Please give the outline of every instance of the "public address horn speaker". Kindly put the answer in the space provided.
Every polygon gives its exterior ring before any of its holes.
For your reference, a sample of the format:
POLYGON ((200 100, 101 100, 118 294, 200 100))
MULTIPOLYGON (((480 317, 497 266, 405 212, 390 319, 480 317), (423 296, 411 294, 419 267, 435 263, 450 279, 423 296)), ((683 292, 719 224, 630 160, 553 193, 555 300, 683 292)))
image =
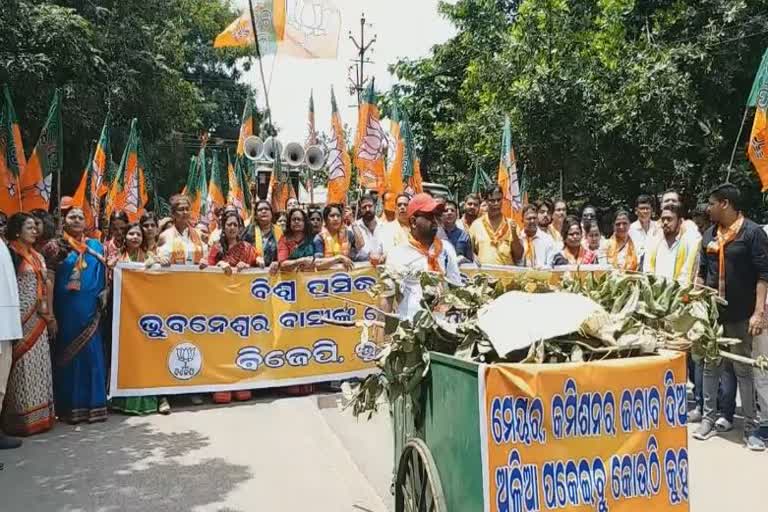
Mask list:
POLYGON ((244 144, 244 153, 246 157, 250 160, 254 161, 258 160, 262 156, 264 149, 264 145, 262 141, 259 137, 255 136, 250 136, 245 139, 244 144))

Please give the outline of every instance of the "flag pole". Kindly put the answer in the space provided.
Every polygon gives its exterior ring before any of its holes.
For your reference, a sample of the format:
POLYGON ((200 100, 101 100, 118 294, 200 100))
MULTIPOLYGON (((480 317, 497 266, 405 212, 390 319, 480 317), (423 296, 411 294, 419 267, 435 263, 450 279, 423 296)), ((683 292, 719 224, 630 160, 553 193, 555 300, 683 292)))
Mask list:
POLYGON ((259 65, 260 75, 263 87, 266 107, 266 113, 268 122, 271 128, 272 127, 271 108, 270 108, 268 92, 265 77, 262 60, 262 57, 259 44, 257 30, 255 22, 253 4, 252 0, 248 0, 251 25, 256 53, 259 65))
POLYGON ((746 121, 749 110, 749 104, 746 105, 743 116, 733 147, 728 167, 727 175, 726 179, 726 183, 730 183, 730 178, 733 168, 733 163, 739 142, 742 135, 744 126, 746 121))

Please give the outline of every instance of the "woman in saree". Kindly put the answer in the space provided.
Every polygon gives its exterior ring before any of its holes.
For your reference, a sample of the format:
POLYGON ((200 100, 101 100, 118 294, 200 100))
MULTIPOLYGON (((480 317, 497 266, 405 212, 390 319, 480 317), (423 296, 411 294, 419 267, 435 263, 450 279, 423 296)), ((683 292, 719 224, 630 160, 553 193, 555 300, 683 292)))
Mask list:
POLYGON ((114 210, 109 217, 109 233, 104 245, 104 253, 105 259, 109 262, 117 259, 122 249, 123 241, 123 235, 125 228, 129 223, 129 219, 126 212, 119 210, 114 210))
POLYGON ((313 232, 306 213, 297 207, 288 212, 288 224, 287 231, 278 243, 278 262, 280 271, 287 272, 309 270, 314 270, 314 253, 313 232))
POLYGON ((310 209, 308 215, 309 224, 310 224, 313 237, 321 233, 323 226, 323 215, 321 210, 317 209, 310 209))
MULTIPOLYGON (((237 211, 226 211, 220 220, 223 230, 220 241, 212 246, 209 255, 208 265, 220 268, 228 275, 232 273, 233 269, 237 272, 246 268, 255 267, 259 256, 255 248, 249 243, 242 240, 243 222, 237 211)), ((231 403, 234 393, 228 390, 223 392, 214 392, 212 398, 214 403, 231 403)), ((251 400, 252 394, 250 390, 238 390, 234 392, 235 400, 240 401, 251 400)))
POLYGON ((353 231, 345 226, 342 221, 344 208, 342 204, 328 204, 323 211, 325 226, 314 239, 315 253, 315 267, 318 271, 336 267, 342 267, 348 270, 353 268, 352 258, 356 247, 362 247, 362 240, 357 240, 353 231))
POLYGON ((106 400, 106 370, 101 332, 99 328, 106 287, 106 261, 103 254, 103 247, 99 241, 85 237, 85 216, 80 208, 72 207, 65 211, 64 230, 55 254, 47 254, 49 268, 55 271, 54 288, 54 312, 59 327, 54 349, 54 390, 56 411, 60 419, 72 423, 105 421, 107 417, 106 400))
POLYGON ((273 223, 273 211, 270 203, 265 200, 259 200, 255 206, 255 222, 251 222, 243 239, 252 244, 260 256, 257 263, 258 267, 267 267, 273 272, 277 270, 277 245, 283 233, 281 228, 273 223))
POLYGON ((55 337, 57 327, 47 292, 47 273, 43 256, 33 248, 38 234, 35 217, 27 213, 17 213, 9 219, 7 231, 8 244, 16 271, 22 320, 23 338, 13 343, 12 363, 3 410, 3 429, 11 435, 26 436, 44 432, 52 428, 55 420, 49 334, 55 337))
POLYGON ((561 234, 564 242, 564 248, 560 253, 556 254, 553 260, 553 267, 561 266, 597 264, 597 257, 595 253, 587 249, 582 246, 582 226, 580 221, 576 217, 570 216, 564 220, 561 234))
POLYGON ((191 204, 189 198, 182 194, 176 194, 170 198, 172 224, 160 235, 158 260, 163 265, 199 265, 201 269, 207 266, 207 256, 208 248, 200 235, 191 224, 190 208, 191 204))
POLYGON ((157 257, 158 247, 159 228, 157 218, 153 212, 145 212, 141 217, 139 222, 140 224, 143 236, 143 247, 148 256, 157 257))
MULTIPOLYGON (((115 264, 123 262, 144 263, 151 263, 152 257, 145 248, 145 242, 141 223, 132 223, 125 226, 123 237, 123 248, 115 264)), ((138 397, 112 398, 111 403, 111 409, 130 415, 144 415, 159 412, 166 414, 171 411, 167 400, 163 399, 165 407, 161 407, 160 400, 155 396, 136 396, 138 397)))

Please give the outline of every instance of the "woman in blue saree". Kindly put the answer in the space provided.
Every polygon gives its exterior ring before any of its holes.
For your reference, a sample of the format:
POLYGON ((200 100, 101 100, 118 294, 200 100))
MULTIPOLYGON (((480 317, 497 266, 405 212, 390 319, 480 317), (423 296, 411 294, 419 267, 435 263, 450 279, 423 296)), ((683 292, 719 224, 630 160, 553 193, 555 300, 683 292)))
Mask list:
POLYGON ((85 218, 82 209, 74 207, 66 211, 64 219, 64 233, 58 244, 57 254, 49 254, 50 268, 55 271, 54 297, 54 310, 59 329, 54 349, 54 390, 56 411, 60 419, 69 423, 106 421, 106 368, 100 328, 102 297, 106 283, 106 270, 102 244, 98 241, 84 236, 85 218))

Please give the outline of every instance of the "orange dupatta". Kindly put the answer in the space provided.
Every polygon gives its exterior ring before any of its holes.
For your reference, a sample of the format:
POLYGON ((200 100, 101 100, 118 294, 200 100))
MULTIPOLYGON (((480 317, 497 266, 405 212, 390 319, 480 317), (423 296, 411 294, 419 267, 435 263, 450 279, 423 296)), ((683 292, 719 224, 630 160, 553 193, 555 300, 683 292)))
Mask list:
POLYGON ((490 223, 488 215, 484 214, 481 219, 482 224, 488 235, 492 246, 497 247, 506 237, 511 230, 510 229, 509 221, 502 217, 502 221, 498 228, 494 230, 490 223))
POLYGON ((442 242, 439 238, 435 237, 431 246, 427 247, 417 240, 411 235, 409 235, 409 245, 427 258, 428 268, 431 271, 443 274, 442 268, 440 268, 438 259, 443 250, 443 246, 442 242))
POLYGON ((624 264, 620 270, 625 270, 633 271, 637 270, 638 264, 637 254, 631 237, 627 236, 627 242, 619 249, 617 240, 614 234, 609 240, 607 251, 608 260, 614 268, 619 269, 618 255, 626 246, 627 252, 624 264))
POLYGON ((37 298, 40 301, 44 300, 45 296, 45 286, 46 276, 45 267, 42 260, 42 256, 37 251, 17 240, 9 242, 9 245, 35 273, 37 278, 37 288, 36 292, 37 298))
POLYGON ((71 249, 78 253, 78 256, 67 284, 66 289, 70 291, 79 291, 81 287, 81 271, 88 267, 85 258, 85 253, 88 252, 98 259, 103 263, 105 262, 102 256, 89 248, 86 242, 87 238, 83 237, 83 241, 78 240, 64 231, 63 236, 64 240, 70 245, 71 249))
MULTIPOLYGON (((185 264, 187 260, 187 253, 185 244, 181 240, 181 234, 174 224, 173 228, 174 232, 170 257, 170 263, 175 264, 185 264)), ((193 263, 196 264, 200 263, 203 255, 203 243, 198 233, 194 227, 188 226, 189 239, 194 246, 193 259, 193 263)))
POLYGON ((739 216, 728 228, 724 229, 719 225, 716 231, 716 240, 711 241, 707 246, 706 250, 708 254, 718 254, 718 292, 720 297, 724 298, 726 290, 725 287, 725 247, 736 238, 742 227, 744 220, 744 216, 740 213, 739 216))
POLYGON ((349 257, 350 253, 350 246, 348 238, 347 228, 345 226, 341 226, 336 236, 332 235, 327 229, 326 227, 323 227, 320 234, 323 240, 324 257, 331 257, 339 255, 349 257))

